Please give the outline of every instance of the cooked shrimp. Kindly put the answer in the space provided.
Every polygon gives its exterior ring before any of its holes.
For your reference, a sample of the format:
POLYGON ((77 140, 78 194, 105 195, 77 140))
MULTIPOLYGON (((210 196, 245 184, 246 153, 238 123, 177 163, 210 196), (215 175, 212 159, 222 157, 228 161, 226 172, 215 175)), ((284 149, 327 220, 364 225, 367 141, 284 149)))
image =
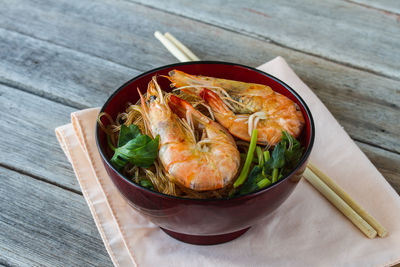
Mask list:
POLYGON ((198 76, 187 74, 177 70, 169 71, 169 79, 177 89, 181 90, 187 93, 194 94, 201 97, 211 109, 217 121, 227 128, 231 134, 243 140, 250 141, 251 137, 251 132, 255 127, 258 131, 258 144, 273 145, 280 141, 283 129, 296 138, 299 136, 304 125, 304 117, 296 104, 285 96, 274 91, 268 86, 259 84, 242 82, 203 76, 198 76))
POLYGON ((233 137, 221 126, 193 108, 189 103, 172 94, 165 96, 158 85, 154 76, 148 87, 146 96, 144 97, 139 93, 141 97, 141 103, 144 115, 144 119, 149 129, 153 136, 160 135, 159 159, 168 173, 179 183, 188 188, 199 191, 213 190, 221 188, 231 183, 237 172, 240 164, 240 156, 233 137), (193 131, 194 127, 203 129, 203 136, 198 143, 193 131))

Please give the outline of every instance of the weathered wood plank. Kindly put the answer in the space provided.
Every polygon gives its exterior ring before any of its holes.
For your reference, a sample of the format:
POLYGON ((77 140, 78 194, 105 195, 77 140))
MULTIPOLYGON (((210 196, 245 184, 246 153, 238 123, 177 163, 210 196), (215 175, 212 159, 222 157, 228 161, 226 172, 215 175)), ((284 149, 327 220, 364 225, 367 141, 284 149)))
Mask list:
POLYGON ((395 190, 400 194, 400 154, 393 153, 362 143, 356 142, 357 144, 363 151, 371 161, 378 169, 395 190))
MULTIPOLYGON (((155 40, 153 36, 153 24, 161 25, 167 20, 163 17, 156 17, 163 12, 157 12, 139 5, 115 1, 92 1, 86 0, 80 1, 76 0, 72 1, 63 0, 56 2, 49 0, 34 1, 24 0, 6 0, 0 12, 0 27, 6 29, 29 35, 42 40, 57 44, 123 65, 134 69, 147 70, 164 63, 165 59, 174 62, 174 57, 165 51, 155 40), (24 16, 20 16, 23 12, 24 16)), ((169 16, 170 23, 174 23, 175 16, 169 16)))
POLYGON ((207 25, 127 2, 102 1, 95 2, 82 0, 74 4, 70 1, 47 2, 43 1, 34 5, 30 1, 20 0, 9 6, 9 12, 0 17, 0 25, 47 41, 35 40, 23 35, 0 29, 0 36, 4 48, 0 52, 0 80, 10 80, 29 90, 55 99, 59 98, 76 106, 98 105, 103 102, 108 94, 121 83, 142 70, 173 62, 174 60, 153 37, 153 29, 170 30, 191 47, 201 58, 226 60, 256 66, 277 55, 285 57, 299 75, 318 95, 355 139, 380 146, 392 151, 400 152, 400 128, 395 126, 399 124, 400 82, 347 67, 288 49, 207 25), (71 48, 91 55, 75 53, 71 48), (148 27, 134 27, 142 22, 148 27), (211 35, 218 35, 217 39, 207 38, 211 35), (56 43, 65 47, 49 44, 48 42, 56 43), (67 31, 68 35, 58 34, 67 31), (196 32, 193 36, 187 32, 196 32), (27 16, 19 16, 22 12, 27 16), (132 19, 126 20, 132 14, 132 19), (79 28, 74 25, 84 25, 79 28))
MULTIPOLYGON (((211 0, 201 1, 178 0, 170 1, 148 0, 129 0, 159 9, 166 10, 172 13, 198 20, 270 41, 278 44, 325 58, 399 79, 400 56, 393 52, 400 46, 400 29, 398 21, 394 17, 388 16, 374 9, 370 9, 348 2, 335 0, 323 1, 311 1, 305 2, 300 0, 270 1, 218 1, 211 0)), ((209 38, 215 39, 210 33, 209 38)))
POLYGON ((69 115, 74 109, 12 88, 0 85, 0 123, 2 126, 0 133, 0 164, 28 173, 67 187, 80 192, 79 185, 75 178, 70 165, 60 147, 56 139, 54 132, 54 128, 69 121, 69 115))
POLYGON ((7 84, 12 84, 41 96, 80 108, 101 105, 108 96, 117 88, 127 80, 139 73, 138 71, 131 68, 127 68, 117 64, 66 48, 48 44, 48 43, 16 33, 0 29, 0 58, 1 62, 0 73, 0 81, 7 84))
POLYGON ((366 8, 372 8, 382 12, 386 15, 395 17, 399 22, 400 20, 400 4, 398 0, 382 0, 378 1, 370 0, 346 0, 347 2, 351 2, 357 4, 358 4, 366 8))
POLYGON ((90 213, 82 196, 76 194, 6 169, 0 168, 0 224, 1 233, 0 238, 0 262, 13 266, 113 266, 91 217, 90 213))

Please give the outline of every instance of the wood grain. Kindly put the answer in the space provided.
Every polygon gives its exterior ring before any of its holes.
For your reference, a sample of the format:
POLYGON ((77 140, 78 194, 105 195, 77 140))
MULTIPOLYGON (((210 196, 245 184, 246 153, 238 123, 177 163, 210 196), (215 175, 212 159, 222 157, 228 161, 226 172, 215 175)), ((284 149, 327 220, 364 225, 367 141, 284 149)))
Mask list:
POLYGON ((113 266, 91 217, 90 213, 82 196, 76 194, 46 183, 0 167, 0 200, 1 204, 0 211, 0 262, 8 266, 113 266))
POLYGON ((371 161, 378 169, 395 190, 400 194, 400 155, 395 153, 391 153, 381 149, 361 143, 357 143, 357 144, 367 156, 371 161))
POLYGON ((30 174, 77 191, 80 191, 78 183, 74 176, 70 165, 60 147, 56 139, 54 131, 55 127, 69 122, 69 115, 74 109, 42 98, 37 96, 8 87, 0 85, 0 123, 2 126, 0 133, 0 151, 0 164, 19 171, 30 174))
POLYGON ((138 71, 98 58, 63 47, 51 44, 16 33, 0 29, 0 81, 4 83, 12 85, 40 96, 79 108, 101 105, 113 91, 126 81, 139 73, 138 71))
POLYGON ((203 59, 218 59, 256 66, 278 55, 283 56, 305 82, 312 88, 354 139, 400 153, 400 128, 395 126, 400 123, 400 82, 358 70, 302 53, 201 23, 182 18, 135 4, 124 2, 99 1, 95 2, 83 0, 74 4, 69 1, 43 1, 33 4, 29 1, 20 0, 9 3, 9 12, 0 15, 0 25, 11 30, 0 30, 0 38, 5 48, 14 47, 11 51, 5 49, 0 51, 0 79, 12 85, 16 84, 29 91, 79 107, 100 105, 112 91, 126 80, 142 71, 176 61, 153 37, 154 29, 169 30, 191 48, 203 59), (134 27, 141 23, 147 27, 134 27), (219 38, 209 39, 210 34, 219 38), (66 31, 68 35, 58 34, 66 31))
POLYGON ((398 0, 382 0, 378 1, 370 0, 345 0, 348 2, 355 3, 353 4, 358 4, 363 7, 368 8, 374 9, 381 12, 385 15, 387 16, 391 16, 395 17, 399 22, 400 20, 400 4, 398 0))
POLYGON ((348 65, 400 79, 400 56, 394 54, 392 48, 400 46, 400 28, 397 19, 386 15, 381 12, 348 2, 335 0, 305 2, 300 0, 293 1, 289 0, 279 1, 279 5, 276 1, 229 1, 229 4, 221 0, 217 1, 209 0, 194 2, 186 0, 162 1, 154 0, 129 0, 183 16, 252 36, 262 40, 273 42, 285 47, 302 51, 348 65))

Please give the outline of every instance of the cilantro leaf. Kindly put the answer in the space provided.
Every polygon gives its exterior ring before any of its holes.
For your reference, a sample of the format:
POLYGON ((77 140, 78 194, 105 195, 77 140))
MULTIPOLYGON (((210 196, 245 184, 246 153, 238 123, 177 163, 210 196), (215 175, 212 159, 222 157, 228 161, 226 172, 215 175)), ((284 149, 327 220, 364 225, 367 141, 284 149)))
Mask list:
POLYGON ((243 185, 240 187, 239 192, 240 195, 246 194, 254 191, 258 189, 258 187, 257 183, 263 179, 264 179, 264 177, 262 173, 262 168, 256 165, 253 169, 252 169, 243 185))
POLYGON ((149 136, 141 134, 139 128, 135 125, 131 125, 128 127, 122 124, 120 131, 118 141, 118 146, 115 150, 114 154, 110 161, 118 169, 122 169, 128 162, 140 167, 144 167, 146 168, 151 166, 156 158, 158 153, 159 140, 159 136, 152 140, 149 136))
POLYGON ((141 133, 140 130, 137 125, 133 124, 132 124, 128 127, 124 125, 121 125, 121 127, 118 140, 118 147, 120 147, 124 145, 131 140, 142 134, 141 133))
POLYGON ((264 169, 264 173, 266 173, 272 175, 273 168, 274 169, 282 168, 285 164, 285 159, 286 143, 281 141, 275 147, 271 154, 271 157, 265 162, 263 167, 264 169))
POLYGON ((304 147, 302 147, 299 141, 292 137, 289 133, 285 132, 283 132, 282 141, 288 143, 288 147, 285 152, 285 159, 286 163, 285 164, 285 168, 282 169, 282 173, 285 174, 289 173, 297 164, 300 160, 303 153, 304 147))
POLYGON ((285 156, 286 146, 286 142, 280 141, 275 147, 271 155, 271 167, 274 168, 280 168, 284 166, 285 164, 285 156))

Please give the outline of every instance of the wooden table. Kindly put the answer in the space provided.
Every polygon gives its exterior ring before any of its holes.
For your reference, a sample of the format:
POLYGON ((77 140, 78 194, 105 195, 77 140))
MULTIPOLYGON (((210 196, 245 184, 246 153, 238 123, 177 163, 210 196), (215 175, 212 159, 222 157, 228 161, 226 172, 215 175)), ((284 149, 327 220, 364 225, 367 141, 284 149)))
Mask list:
POLYGON ((0 6, 0 184, 0 265, 11 266, 41 265, 52 266, 112 266, 71 167, 56 141, 53 128, 69 122, 69 112, 89 107, 100 106, 115 89, 129 79, 147 70, 176 61, 153 36, 154 30, 169 31, 186 44, 202 59, 230 61, 253 66, 257 66, 279 55, 285 58, 304 82, 312 88, 356 142, 396 190, 400 192, 400 5, 397 0, 374 1, 370 0, 282 1, 225 1, 97 0, 2 0, 0 6))

